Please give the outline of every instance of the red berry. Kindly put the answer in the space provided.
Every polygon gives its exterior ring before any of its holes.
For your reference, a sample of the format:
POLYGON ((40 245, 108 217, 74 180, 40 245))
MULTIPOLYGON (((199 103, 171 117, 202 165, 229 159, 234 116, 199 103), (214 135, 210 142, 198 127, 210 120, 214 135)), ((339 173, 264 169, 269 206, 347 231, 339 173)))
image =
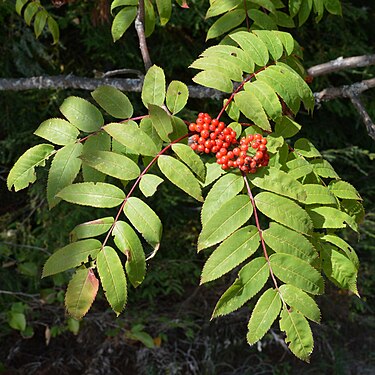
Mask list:
POLYGON ((199 144, 197 148, 198 151, 200 152, 204 152, 205 148, 204 145, 200 144, 199 144))
POLYGON ((237 156, 240 154, 240 149, 237 147, 233 149, 233 153, 236 157, 237 156))
POLYGON ((204 117, 205 114, 203 113, 199 113, 198 117, 200 117, 198 118, 204 117))
POLYGON ((203 126, 201 124, 197 123, 195 128, 196 132, 200 133, 203 129, 203 126))
POLYGON ((199 144, 203 145, 205 142, 205 138, 201 137, 199 137, 198 142, 199 144))
POLYGON ((197 143, 193 143, 189 146, 195 151, 196 151, 198 147, 198 144, 197 143))
POLYGON ((218 126, 219 122, 219 120, 217 119, 213 119, 211 122, 212 125, 216 127, 218 126))
POLYGON ((198 118, 196 121, 196 124, 201 125, 203 125, 204 122, 202 118, 198 118))
POLYGON ((212 152, 216 154, 219 150, 219 147, 215 145, 215 146, 212 147, 212 152))
POLYGON ((261 143, 264 145, 268 144, 267 143, 267 139, 263 138, 262 137, 261 143))
POLYGON ((254 139, 258 140, 262 140, 263 138, 261 134, 255 134, 254 139))
POLYGON ((207 138, 211 135, 210 134, 208 130, 202 130, 201 133, 201 137, 206 138, 207 138))
POLYGON ((194 123, 190 123, 189 128, 189 130, 193 132, 194 131, 195 131, 196 124, 194 123))
POLYGON ((257 159, 262 159, 263 157, 263 152, 259 151, 257 151, 255 156, 256 156, 257 159))
POLYGON ((261 151, 266 151, 267 149, 266 145, 262 144, 260 144, 258 150, 261 151))
POLYGON ((218 130, 221 131, 223 131, 225 127, 225 126, 224 122, 219 122, 218 126, 218 130))
POLYGON ((248 149, 248 145, 244 144, 243 143, 240 147, 240 150, 243 151, 247 151, 248 149))
POLYGON ((223 143, 222 147, 228 149, 230 145, 230 143, 228 142, 223 142, 223 143))
POLYGON ((191 139, 196 142, 198 142, 199 138, 200 138, 198 134, 193 134, 195 135, 192 135, 191 139))
POLYGON ((210 148, 205 147, 204 151, 207 155, 208 154, 211 152, 210 148))

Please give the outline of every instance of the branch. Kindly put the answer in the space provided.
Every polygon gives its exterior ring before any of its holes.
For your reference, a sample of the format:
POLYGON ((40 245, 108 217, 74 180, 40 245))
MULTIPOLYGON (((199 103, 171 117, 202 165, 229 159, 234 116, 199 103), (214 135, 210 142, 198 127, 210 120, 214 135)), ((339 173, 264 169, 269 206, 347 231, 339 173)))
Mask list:
POLYGON ((144 0, 140 0, 139 3, 137 14, 137 16, 135 20, 135 27, 138 37, 139 41, 139 45, 141 52, 146 72, 152 66, 152 62, 149 53, 146 40, 145 33, 144 23, 145 17, 145 13, 144 0))
MULTIPOLYGON (((100 86, 107 85, 113 86, 122 91, 129 92, 141 92, 143 83, 143 79, 119 78, 95 78, 79 77, 71 74, 66 76, 41 76, 25 78, 0 78, 0 91, 22 91, 34 89, 77 89, 93 91, 100 86)), ((217 90, 195 85, 193 85, 188 86, 189 92, 189 96, 193 98, 204 98, 221 99, 225 94, 217 90)))
POLYGON ((366 110, 358 96, 354 96, 349 97, 352 103, 355 107, 361 116, 366 127, 368 132, 369 136, 375 140, 375 124, 374 124, 366 110))
POLYGON ((354 96, 357 96, 363 92, 371 88, 375 88, 375 78, 364 80, 350 85, 346 85, 339 87, 330 87, 323 90, 319 92, 314 93, 314 96, 317 102, 318 103, 322 101, 327 101, 342 97, 346 98, 350 98, 354 96))
POLYGON ((375 54, 373 55, 369 55, 355 56, 346 58, 340 57, 336 59, 329 62, 317 65, 312 67, 307 70, 308 76, 315 77, 346 69, 353 68, 363 67, 371 65, 375 65, 375 54))

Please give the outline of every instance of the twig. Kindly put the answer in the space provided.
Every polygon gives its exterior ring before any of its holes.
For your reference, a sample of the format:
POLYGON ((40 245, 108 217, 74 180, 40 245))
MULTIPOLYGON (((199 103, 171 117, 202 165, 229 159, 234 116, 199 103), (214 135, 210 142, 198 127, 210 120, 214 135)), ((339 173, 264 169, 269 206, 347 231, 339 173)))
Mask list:
POLYGON ((361 116, 366 127, 368 132, 369 136, 375 140, 375 124, 374 124, 358 96, 351 96, 350 99, 352 103, 355 107, 361 116))
POLYGON ((141 52, 146 72, 152 65, 152 64, 147 45, 145 34, 144 24, 145 14, 144 0, 139 0, 139 4, 138 8, 137 15, 135 22, 135 27, 138 37, 139 41, 139 45, 141 52))
POLYGON ((340 57, 334 60, 321 64, 312 67, 307 70, 308 76, 315 77, 350 68, 354 68, 363 67, 371 65, 375 65, 375 54, 373 55, 369 55, 355 56, 346 58, 340 57))

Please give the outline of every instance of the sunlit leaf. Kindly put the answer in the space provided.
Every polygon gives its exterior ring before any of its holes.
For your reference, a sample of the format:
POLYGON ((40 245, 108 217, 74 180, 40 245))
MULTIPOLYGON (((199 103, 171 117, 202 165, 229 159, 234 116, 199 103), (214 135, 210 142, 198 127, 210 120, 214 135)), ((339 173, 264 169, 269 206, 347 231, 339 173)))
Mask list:
POLYGON ((52 118, 42 122, 34 134, 51 142, 58 145, 66 145, 75 141, 79 134, 79 130, 74 126, 68 122, 62 119, 56 118, 52 118))

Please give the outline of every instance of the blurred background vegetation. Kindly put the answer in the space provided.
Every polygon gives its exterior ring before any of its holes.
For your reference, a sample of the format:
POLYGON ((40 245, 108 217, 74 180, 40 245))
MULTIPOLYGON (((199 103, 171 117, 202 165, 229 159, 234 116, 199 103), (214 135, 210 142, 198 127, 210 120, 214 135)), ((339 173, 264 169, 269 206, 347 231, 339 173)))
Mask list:
MULTIPOLYGON (((199 232, 199 206, 174 188, 163 184, 155 198, 150 203, 160 215, 164 224, 164 238, 158 255, 149 262, 147 276, 141 287, 131 290, 127 310, 117 319, 100 296, 84 320, 78 323, 65 315, 63 304, 64 291, 69 274, 40 280, 41 267, 50 253, 69 242, 69 233, 77 224, 99 216, 97 212, 62 202, 50 212, 45 197, 46 174, 40 169, 38 182, 28 189, 15 194, 7 191, 5 181, 11 166, 24 151, 38 141, 33 132, 44 119, 58 115, 58 107, 68 95, 90 96, 88 92, 69 90, 34 90, 22 92, 0 91, 0 198, 0 373, 13 374, 283 374, 375 374, 375 266, 375 143, 367 134, 361 119, 348 100, 340 99, 322 104, 311 117, 301 112, 297 120, 303 125, 302 135, 309 138, 333 165, 341 177, 355 186, 363 196, 366 214, 359 238, 351 233, 344 234, 357 251, 361 261, 358 284, 361 299, 332 287, 327 288, 327 294, 319 299, 323 315, 322 324, 313 326, 316 344, 310 365, 301 363, 286 351, 276 327, 255 347, 249 347, 245 341, 246 327, 249 311, 246 307, 228 317, 210 322, 210 316, 217 299, 235 277, 236 273, 204 287, 198 287, 200 271, 206 255, 196 254, 196 239, 199 232)), ((61 27, 61 38, 57 46, 51 45, 51 37, 46 33, 36 40, 33 32, 15 12, 13 0, 0 0, 0 78, 40 75, 72 74, 93 77, 96 73, 122 68, 143 69, 135 31, 131 28, 121 40, 113 44, 110 32, 110 19, 105 0, 77 0, 55 9, 50 1, 41 1, 56 17, 61 27)), ((305 68, 340 57, 375 53, 375 3, 371 0, 343 0, 343 18, 326 15, 318 25, 311 19, 302 27, 291 32, 304 49, 305 68)), ((190 0, 190 9, 175 7, 171 21, 163 28, 158 26, 149 40, 152 62, 163 67, 169 80, 178 79, 191 85, 192 73, 187 67, 205 47, 205 35, 212 21, 203 19, 209 2, 205 0, 190 0)), ((315 79, 312 85, 313 90, 350 83, 375 76, 375 66, 333 74, 315 79)), ((183 115, 188 121, 201 111, 217 113, 222 105, 219 101, 191 99, 183 115)), ((363 93, 363 100, 370 115, 375 120, 375 99, 374 90, 363 93)), ((138 94, 128 94, 139 114, 143 111, 138 94)))

